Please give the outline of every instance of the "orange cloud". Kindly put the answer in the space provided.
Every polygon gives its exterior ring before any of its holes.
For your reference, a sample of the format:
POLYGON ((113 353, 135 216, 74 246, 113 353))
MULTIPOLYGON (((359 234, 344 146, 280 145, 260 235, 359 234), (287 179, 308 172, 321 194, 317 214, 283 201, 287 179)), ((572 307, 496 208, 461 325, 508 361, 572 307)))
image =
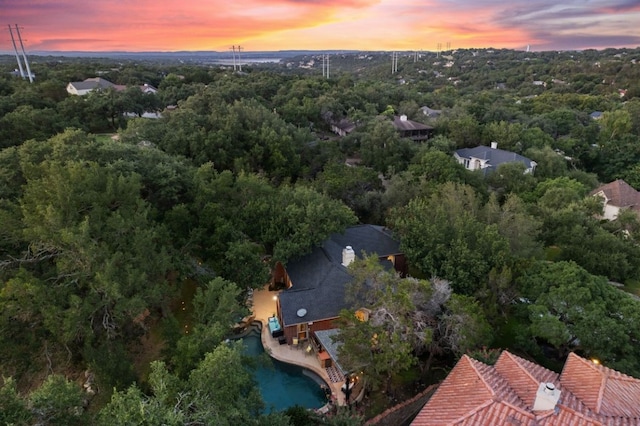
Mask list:
MULTIPOLYGON (((134 2, 119 0, 102 1, 70 0, 0 0, 0 8, 6 21, 20 24, 28 50, 85 50, 94 51, 117 50, 135 51, 148 50, 226 50, 232 45, 240 44, 247 50, 312 49, 407 50, 415 49, 435 50, 438 43, 451 43, 451 47, 523 47, 531 42, 551 46, 561 44, 588 47, 598 37, 619 45, 640 45, 640 34, 637 28, 640 12, 637 0, 565 0, 561 4, 554 0, 381 0, 203 0, 138 0, 134 2)), ((6 41, 0 50, 10 51, 10 42, 6 41)))

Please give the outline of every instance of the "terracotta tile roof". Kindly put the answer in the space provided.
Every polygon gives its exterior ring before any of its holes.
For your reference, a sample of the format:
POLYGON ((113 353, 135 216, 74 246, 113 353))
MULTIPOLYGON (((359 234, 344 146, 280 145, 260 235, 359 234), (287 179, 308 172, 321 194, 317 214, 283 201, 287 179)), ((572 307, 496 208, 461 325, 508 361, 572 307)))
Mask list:
POLYGON ((640 423, 640 380, 631 377, 609 368, 588 361, 572 353, 567 359, 560 379, 564 388, 572 393, 583 402, 586 407, 598 414, 608 417, 631 417, 638 418, 640 423))
POLYGON ((640 425, 640 380, 588 361, 574 354, 570 354, 560 375, 543 367, 508 352, 504 351, 493 367, 464 355, 413 421, 412 426, 444 425, 479 426, 511 425, 532 426, 623 426, 640 425), (561 393, 554 409, 542 411, 532 411, 540 383, 553 383, 561 393))
POLYGON ((495 365, 495 369, 501 376, 505 378, 513 390, 528 408, 533 406, 538 388, 541 382, 550 382, 556 384, 558 381, 558 374, 534 363, 514 355, 507 351, 503 351, 495 365))
POLYGON ((616 181, 603 185, 592 191, 591 195, 595 195, 601 193, 603 193, 606 198, 606 203, 619 207, 640 207, 640 192, 639 192, 623 180, 619 179, 616 181))

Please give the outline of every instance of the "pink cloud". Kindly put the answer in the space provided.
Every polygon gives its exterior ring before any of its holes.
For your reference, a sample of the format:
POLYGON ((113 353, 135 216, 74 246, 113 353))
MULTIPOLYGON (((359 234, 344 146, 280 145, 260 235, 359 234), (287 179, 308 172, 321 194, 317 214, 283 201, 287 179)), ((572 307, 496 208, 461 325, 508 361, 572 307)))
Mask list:
MULTIPOLYGON (((635 0, 597 0, 587 3, 582 0, 567 0, 560 5, 556 0, 411 0, 238 0, 231 2, 224 0, 114 0, 105 1, 66 0, 0 0, 0 8, 6 21, 20 24, 28 50, 224 50, 239 43, 249 50, 303 49, 350 49, 373 50, 416 49, 434 50, 437 44, 450 42, 453 47, 520 47, 529 43, 552 44, 555 35, 562 31, 564 43, 571 44, 572 33, 584 43, 584 34, 578 33, 580 27, 588 27, 592 35, 623 36, 630 43, 640 39, 636 23, 640 16, 640 7, 635 0), (606 20, 616 16, 616 27, 607 26, 606 20)), ((5 36, 5 45, 0 44, 0 50, 11 50, 5 36)))

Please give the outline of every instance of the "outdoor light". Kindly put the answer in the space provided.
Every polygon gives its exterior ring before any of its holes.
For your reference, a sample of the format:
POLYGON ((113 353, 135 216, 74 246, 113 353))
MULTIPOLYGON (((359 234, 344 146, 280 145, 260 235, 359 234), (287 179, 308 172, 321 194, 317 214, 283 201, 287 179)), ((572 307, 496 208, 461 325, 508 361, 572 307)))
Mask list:
POLYGON ((273 296, 273 300, 276 301, 277 301, 278 296, 277 298, 277 296, 273 296))

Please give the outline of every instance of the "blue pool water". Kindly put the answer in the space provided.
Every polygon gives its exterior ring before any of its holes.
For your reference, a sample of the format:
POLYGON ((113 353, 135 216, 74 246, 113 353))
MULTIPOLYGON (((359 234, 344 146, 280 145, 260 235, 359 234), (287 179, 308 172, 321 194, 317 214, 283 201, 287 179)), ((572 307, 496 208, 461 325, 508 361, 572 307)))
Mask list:
MULTIPOLYGON (((318 382, 303 373, 302 367, 284 363, 273 359, 274 368, 263 367, 259 366, 255 372, 255 377, 267 408, 279 411, 297 405, 307 408, 321 408, 326 402, 326 397, 318 382)), ((257 356, 265 352, 258 333, 252 332, 242 338, 246 355, 257 356)))

